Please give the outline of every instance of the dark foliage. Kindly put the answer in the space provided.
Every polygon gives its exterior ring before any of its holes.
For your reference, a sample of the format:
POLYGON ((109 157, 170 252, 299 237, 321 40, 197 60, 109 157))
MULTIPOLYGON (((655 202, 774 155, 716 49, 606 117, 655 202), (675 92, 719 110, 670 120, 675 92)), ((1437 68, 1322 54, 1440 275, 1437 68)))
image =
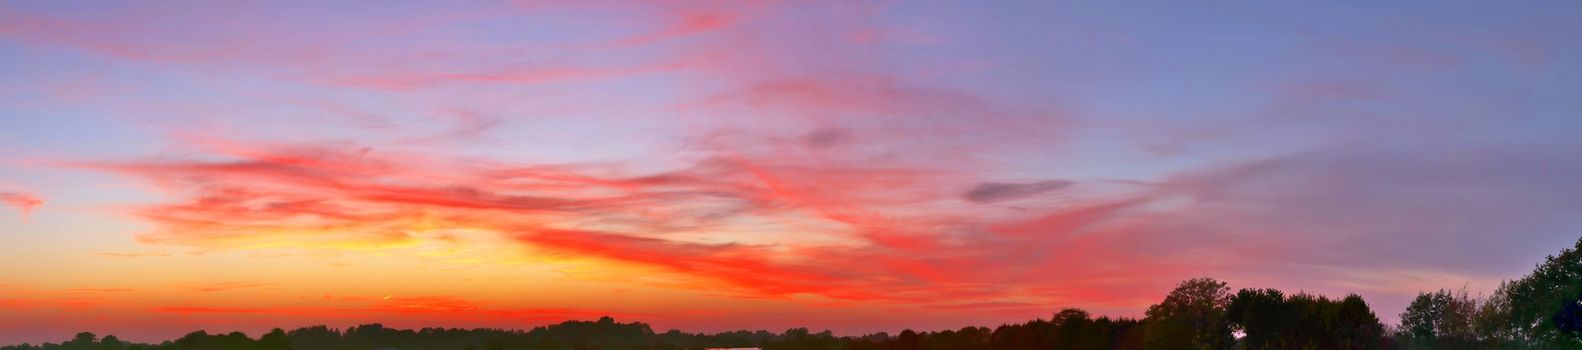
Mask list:
POLYGON ((608 317, 593 322, 571 321, 525 331, 486 329, 457 329, 425 328, 417 330, 391 329, 378 324, 363 325, 342 330, 319 326, 302 328, 290 331, 274 330, 254 340, 240 333, 212 334, 201 331, 158 344, 131 344, 107 336, 101 339, 90 333, 80 333, 75 339, 58 344, 4 346, 0 350, 286 350, 455 349, 460 350, 533 349, 581 350, 660 349, 695 349, 757 347, 767 350, 784 349, 852 349, 856 350, 953 349, 1142 349, 1142 321, 1132 319, 1090 318, 1086 311, 1067 309, 1057 314, 1054 320, 1037 320, 1025 323, 1003 325, 994 329, 972 327, 934 332, 904 331, 894 336, 883 333, 861 336, 838 337, 827 331, 814 333, 805 328, 793 328, 780 333, 739 331, 710 334, 700 334, 671 331, 656 334, 644 323, 619 323, 608 317))
POLYGON ((1233 296, 1227 310, 1228 317, 1233 326, 1246 334, 1241 340, 1242 348, 1251 350, 1264 349, 1378 349, 1388 345, 1383 340, 1384 329, 1377 317, 1361 297, 1353 294, 1338 300, 1303 293, 1288 295, 1273 289, 1243 289, 1233 296))
POLYGON ((1576 298, 1565 303, 1553 318, 1553 321, 1563 337, 1574 338, 1582 337, 1582 294, 1579 294, 1576 298))
POLYGON ((1161 303, 1148 307, 1145 334, 1145 346, 1150 349, 1231 349, 1235 342, 1226 315, 1226 308, 1230 300, 1229 288, 1226 283, 1209 278, 1198 278, 1182 282, 1176 289, 1169 293, 1161 303))
POLYGON ((1503 283, 1490 297, 1481 301, 1468 296, 1464 290, 1459 293, 1443 290, 1420 293, 1401 315, 1402 323, 1393 336, 1399 348, 1428 349, 1582 349, 1582 239, 1572 248, 1562 250, 1560 254, 1548 257, 1527 276, 1503 283))

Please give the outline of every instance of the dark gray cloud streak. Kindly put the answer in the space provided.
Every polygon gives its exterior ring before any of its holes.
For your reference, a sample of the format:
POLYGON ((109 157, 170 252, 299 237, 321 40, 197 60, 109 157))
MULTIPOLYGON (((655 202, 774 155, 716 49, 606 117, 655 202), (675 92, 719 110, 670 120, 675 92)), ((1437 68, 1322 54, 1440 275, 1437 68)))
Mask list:
POLYGON ((975 203, 990 203, 1025 198, 1044 193, 1063 189, 1072 185, 1072 181, 1060 180, 1048 180, 1028 183, 1012 183, 990 182, 981 183, 963 195, 964 200, 975 203))

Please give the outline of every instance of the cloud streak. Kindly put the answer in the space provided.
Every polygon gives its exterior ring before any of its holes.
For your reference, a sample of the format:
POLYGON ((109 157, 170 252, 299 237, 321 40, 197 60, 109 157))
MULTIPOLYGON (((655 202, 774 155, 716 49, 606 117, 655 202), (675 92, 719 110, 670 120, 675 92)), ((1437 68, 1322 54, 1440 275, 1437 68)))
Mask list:
POLYGON ((963 199, 977 203, 988 203, 1025 198, 1044 193, 1060 190, 1071 186, 1073 182, 1061 180, 1047 180, 1038 182, 1024 183, 1011 183, 989 182, 977 185, 963 195, 963 199))

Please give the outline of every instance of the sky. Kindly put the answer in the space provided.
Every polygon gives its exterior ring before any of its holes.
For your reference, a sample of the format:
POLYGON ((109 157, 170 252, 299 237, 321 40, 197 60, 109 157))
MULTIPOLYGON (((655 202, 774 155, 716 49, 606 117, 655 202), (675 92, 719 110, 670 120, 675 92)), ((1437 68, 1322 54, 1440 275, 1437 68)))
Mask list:
POLYGON ((196 330, 249 333, 319 324, 521 328, 605 315, 690 331, 807 327, 841 334, 996 325, 1045 317, 1064 307, 1135 318, 1182 280, 1206 275, 1233 287, 1360 295, 1390 324, 1418 291, 1465 287, 1476 296, 1526 272, 1582 235, 1582 2, 1408 2, 1152 3, 1028 1, 593 1, 494 2, 98 2, 8 1, 0 6, 0 244, 0 344, 59 342, 82 330, 134 341, 162 341, 196 330))

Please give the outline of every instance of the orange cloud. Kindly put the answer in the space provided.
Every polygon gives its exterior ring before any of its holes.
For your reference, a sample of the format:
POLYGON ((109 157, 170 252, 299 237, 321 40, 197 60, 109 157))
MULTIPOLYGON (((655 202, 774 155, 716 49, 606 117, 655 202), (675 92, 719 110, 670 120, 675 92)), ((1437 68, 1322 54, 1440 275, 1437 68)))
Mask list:
POLYGON ((636 314, 596 310, 568 308, 504 308, 491 306, 487 303, 454 296, 415 296, 390 298, 386 300, 351 302, 339 306, 327 305, 308 305, 257 307, 226 307, 187 305, 153 307, 152 312, 189 315, 194 314, 248 314, 286 316, 305 316, 320 320, 345 318, 349 315, 367 315, 371 314, 420 316, 427 320, 473 320, 556 321, 604 316, 608 315, 627 316, 636 314))
POLYGON ((232 282, 223 282, 219 283, 214 283, 191 288, 191 290, 208 293, 215 292, 226 292, 251 289, 268 289, 273 288, 278 285, 274 283, 254 283, 232 282))
POLYGON ((150 257, 161 257, 170 256, 170 254, 161 252, 145 253, 134 253, 112 252, 101 252, 99 253, 95 253, 96 256, 109 257, 127 258, 150 257))

